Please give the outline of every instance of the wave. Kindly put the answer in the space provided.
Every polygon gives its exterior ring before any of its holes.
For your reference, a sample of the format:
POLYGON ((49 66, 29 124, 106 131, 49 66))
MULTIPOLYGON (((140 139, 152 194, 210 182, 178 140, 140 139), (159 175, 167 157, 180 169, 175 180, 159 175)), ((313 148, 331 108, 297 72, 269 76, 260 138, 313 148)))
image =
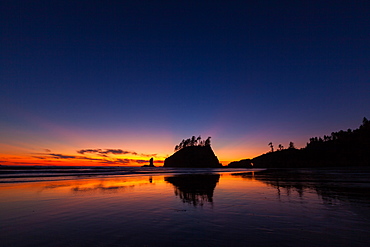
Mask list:
POLYGON ((50 166, 0 166, 0 183, 13 183, 26 182, 51 181, 73 179, 80 179, 93 177, 110 176, 144 175, 153 174, 177 174, 200 173, 217 173, 241 170, 245 171, 245 169, 215 168, 180 168, 150 167, 97 167, 75 166, 64 167, 50 166))

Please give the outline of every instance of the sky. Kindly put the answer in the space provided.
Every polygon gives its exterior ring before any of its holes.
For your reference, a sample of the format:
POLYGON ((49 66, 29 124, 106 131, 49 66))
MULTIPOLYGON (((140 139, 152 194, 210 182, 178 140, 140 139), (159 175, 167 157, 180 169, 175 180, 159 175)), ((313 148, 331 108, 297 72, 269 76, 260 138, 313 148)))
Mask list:
POLYGON ((370 2, 353 0, 301 1, 192 1, 97 1, 36 1, 2 0, 0 7, 0 165, 146 165, 150 157, 154 157, 155 165, 161 166, 164 159, 173 153, 175 145, 192 136, 211 137, 211 146, 222 164, 235 160, 255 157, 269 151, 268 142, 287 147, 291 140, 297 148, 304 148, 310 137, 327 135, 334 131, 358 128, 364 116, 370 119, 370 2))

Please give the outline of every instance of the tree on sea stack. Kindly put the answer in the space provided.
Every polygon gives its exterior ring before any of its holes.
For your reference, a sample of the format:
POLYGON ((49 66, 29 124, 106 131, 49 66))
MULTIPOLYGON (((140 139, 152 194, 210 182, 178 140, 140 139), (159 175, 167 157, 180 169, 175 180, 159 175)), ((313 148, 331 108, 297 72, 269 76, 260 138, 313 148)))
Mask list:
POLYGON ((205 140, 201 140, 201 136, 200 135, 197 139, 195 136, 192 136, 192 137, 185 140, 184 138, 180 143, 181 144, 176 145, 174 151, 176 152, 186 147, 195 146, 210 146, 210 141, 211 137, 209 137, 205 140))
POLYGON ((183 139, 179 144, 175 146, 175 153, 169 157, 165 159, 164 163, 164 167, 179 167, 202 168, 212 168, 223 167, 219 162, 217 157, 214 153, 211 147, 210 136, 206 140, 202 140, 200 136, 197 138, 193 136, 187 139, 183 139))

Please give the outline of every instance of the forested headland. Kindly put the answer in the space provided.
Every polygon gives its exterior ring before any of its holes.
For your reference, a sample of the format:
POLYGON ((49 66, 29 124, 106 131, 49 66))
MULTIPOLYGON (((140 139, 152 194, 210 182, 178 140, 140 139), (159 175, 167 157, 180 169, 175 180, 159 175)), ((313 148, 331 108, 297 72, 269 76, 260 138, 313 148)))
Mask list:
MULTIPOLYGON (((280 143, 276 151, 272 142, 268 144, 271 150, 271 151, 250 160, 243 160, 243 167, 267 168, 300 167, 343 167, 366 166, 370 166, 370 121, 366 118, 364 118, 361 125, 356 129, 341 130, 337 132, 333 132, 329 135, 325 135, 322 137, 311 137, 305 148, 299 149, 295 148, 293 142, 290 143, 288 148, 285 149, 280 143)), ((238 166, 239 162, 231 162, 229 166, 238 166)))

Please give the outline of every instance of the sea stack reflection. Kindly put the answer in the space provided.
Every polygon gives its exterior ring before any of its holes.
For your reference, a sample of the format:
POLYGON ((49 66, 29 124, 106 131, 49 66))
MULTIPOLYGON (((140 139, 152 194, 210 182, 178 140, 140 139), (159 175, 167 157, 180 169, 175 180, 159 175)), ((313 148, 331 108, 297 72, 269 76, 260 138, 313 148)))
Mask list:
POLYGON ((166 177, 164 180, 174 185, 175 190, 175 195, 181 199, 183 203, 187 203, 192 204, 195 206, 199 205, 202 206, 206 203, 213 203, 213 196, 214 190, 219 180, 220 176, 219 174, 187 174, 183 175, 178 175, 170 177, 166 177))

